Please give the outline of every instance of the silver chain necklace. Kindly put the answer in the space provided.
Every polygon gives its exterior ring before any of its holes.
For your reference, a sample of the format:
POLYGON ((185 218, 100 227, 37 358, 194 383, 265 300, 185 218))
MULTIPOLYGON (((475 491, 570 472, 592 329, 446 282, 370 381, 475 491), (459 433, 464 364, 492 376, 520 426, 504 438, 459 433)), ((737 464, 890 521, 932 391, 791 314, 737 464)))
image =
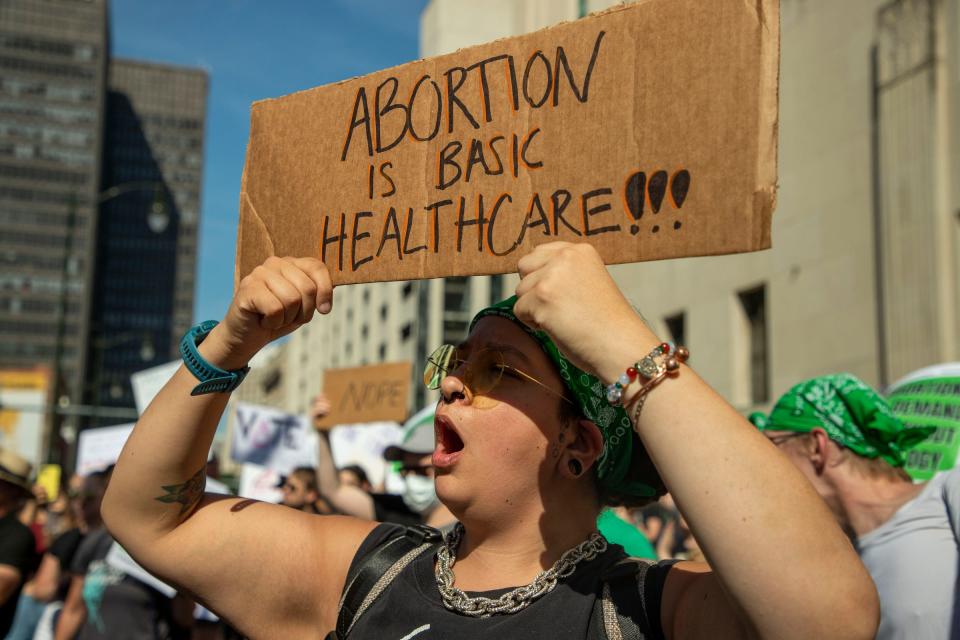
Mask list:
POLYGON ((464 615, 483 618, 494 615, 515 613, 529 606, 532 602, 553 590, 559 579, 570 577, 580 562, 592 559, 607 549, 607 541, 596 531, 591 534, 588 539, 563 553, 556 563, 548 570, 540 572, 531 583, 514 589, 495 599, 483 597, 469 597, 461 590, 453 586, 455 578, 452 568, 456 560, 456 552, 464 531, 463 524, 457 523, 437 552, 436 580, 444 604, 448 609, 464 615))

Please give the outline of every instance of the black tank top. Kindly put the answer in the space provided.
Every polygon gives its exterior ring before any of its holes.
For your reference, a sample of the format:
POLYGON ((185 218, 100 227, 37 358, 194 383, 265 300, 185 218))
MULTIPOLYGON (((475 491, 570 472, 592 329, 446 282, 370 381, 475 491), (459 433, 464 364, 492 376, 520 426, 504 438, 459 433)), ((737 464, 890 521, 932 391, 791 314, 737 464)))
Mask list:
MULTIPOLYGON (((582 562, 572 576, 559 582, 554 590, 517 613, 486 618, 474 618, 449 611, 442 602, 434 575, 434 554, 423 553, 402 571, 372 605, 356 622, 349 636, 350 640, 361 639, 394 640, 422 640, 492 638, 507 640, 518 638, 539 638, 582 640, 589 637, 588 630, 603 627, 596 604, 602 593, 604 571, 628 556, 619 545, 609 543, 607 551, 590 561, 582 562)), ((660 602, 664 580, 672 562, 666 561, 651 566, 646 575, 642 596, 649 625, 648 639, 663 640, 660 618, 660 602)), ((353 561, 353 565, 379 544, 403 528, 390 524, 381 524, 363 541, 353 561)), ((501 589, 468 595, 496 598, 511 589, 501 589)))

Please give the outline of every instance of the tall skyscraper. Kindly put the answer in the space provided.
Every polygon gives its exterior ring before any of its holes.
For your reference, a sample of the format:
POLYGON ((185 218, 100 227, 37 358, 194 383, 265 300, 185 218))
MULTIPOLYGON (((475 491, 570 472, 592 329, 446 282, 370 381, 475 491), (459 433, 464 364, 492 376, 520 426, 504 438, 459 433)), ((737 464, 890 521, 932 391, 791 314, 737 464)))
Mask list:
POLYGON ((5 0, 0 3, 0 368, 43 366, 63 372, 57 393, 77 404, 82 396, 90 309, 100 174, 100 149, 107 52, 106 0, 5 0))
POLYGON ((45 420, 50 428, 66 424, 73 430, 109 422, 92 414, 127 415, 133 406, 129 374, 176 356, 177 338, 191 325, 208 77, 205 71, 144 62, 109 60, 107 0, 1 0, 0 5, 0 369, 44 367, 55 373, 45 420))
POLYGON ((203 70, 147 62, 113 59, 109 64, 103 161, 103 202, 100 219, 89 359, 91 388, 87 401, 95 406, 134 406, 129 374, 177 357, 178 340, 189 327, 192 319, 203 153, 204 126, 208 78, 203 70))

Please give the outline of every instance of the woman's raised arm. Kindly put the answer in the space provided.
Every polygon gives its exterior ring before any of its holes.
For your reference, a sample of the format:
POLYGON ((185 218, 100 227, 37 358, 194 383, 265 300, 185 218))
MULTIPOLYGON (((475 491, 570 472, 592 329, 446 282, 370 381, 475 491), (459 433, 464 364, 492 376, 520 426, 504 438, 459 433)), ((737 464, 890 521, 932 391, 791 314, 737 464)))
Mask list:
MULTIPOLYGON (((665 630, 670 638, 728 637, 795 638, 873 638, 880 612, 875 587, 853 548, 822 501, 802 475, 768 441, 688 367, 683 366, 676 377, 665 380, 651 390, 635 426, 647 450, 713 568, 688 563, 673 568, 665 586, 663 614, 665 630)), ((541 246, 521 260, 516 315, 530 325, 547 331, 573 363, 607 381, 613 381, 660 342, 618 290, 596 251, 587 244, 553 243, 541 246)))
MULTIPOLYGON (((313 637, 334 626, 337 603, 349 563, 359 543, 372 528, 372 523, 341 517, 320 518, 283 507, 204 494, 206 456, 229 394, 190 395, 199 381, 182 365, 140 418, 117 463, 102 506, 103 519, 114 537, 147 569, 193 595, 249 635, 280 637, 313 637)), ((262 346, 308 322, 316 310, 326 314, 332 305, 332 287, 324 264, 314 259, 271 258, 242 280, 226 317, 200 344, 197 350, 208 363, 228 371, 242 369, 262 346)))

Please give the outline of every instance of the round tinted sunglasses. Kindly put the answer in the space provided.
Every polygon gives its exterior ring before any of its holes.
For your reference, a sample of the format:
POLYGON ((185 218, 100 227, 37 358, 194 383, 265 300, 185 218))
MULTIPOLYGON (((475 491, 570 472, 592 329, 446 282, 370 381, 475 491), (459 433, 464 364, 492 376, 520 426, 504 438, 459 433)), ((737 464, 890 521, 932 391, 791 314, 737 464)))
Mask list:
POLYGON ((484 348, 470 354, 469 360, 464 358, 454 345, 446 344, 436 349, 427 359, 423 379, 425 386, 432 390, 438 390, 444 378, 462 369, 461 379, 471 392, 478 395, 487 395, 500 383, 505 372, 516 377, 535 383, 550 393, 573 405, 576 404, 565 395, 552 389, 536 378, 506 363, 502 352, 492 348, 484 348))

